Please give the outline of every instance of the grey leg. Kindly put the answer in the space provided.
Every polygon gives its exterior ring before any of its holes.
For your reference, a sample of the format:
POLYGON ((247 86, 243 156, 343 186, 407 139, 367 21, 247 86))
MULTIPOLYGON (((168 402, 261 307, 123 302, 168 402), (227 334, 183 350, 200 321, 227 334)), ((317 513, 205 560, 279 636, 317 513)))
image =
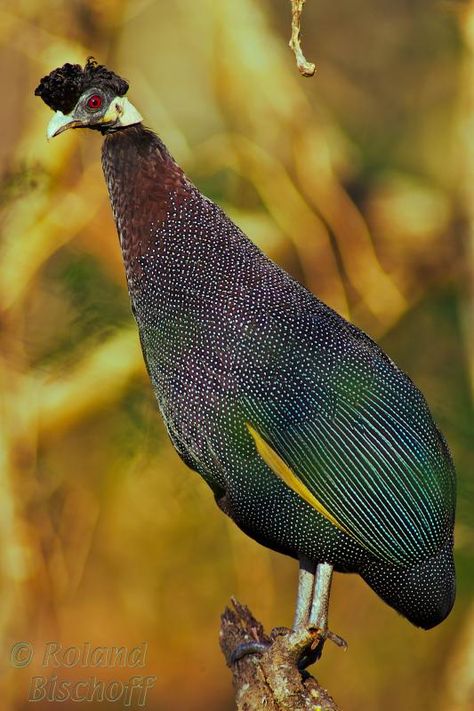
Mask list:
MULTIPOLYGON (((329 639, 342 647, 348 646, 344 640, 328 630, 328 613, 329 597, 333 568, 329 563, 316 564, 305 557, 300 557, 300 565, 298 589, 295 616, 292 630, 288 636, 287 651, 289 651, 301 670, 314 663, 321 655, 325 641, 329 639)), ((240 644, 231 655, 231 665, 248 654, 263 654, 272 643, 251 641, 240 644)))
POLYGON ((332 577, 333 567, 327 563, 322 563, 317 565, 316 570, 313 599, 309 619, 310 626, 318 628, 324 635, 327 632, 328 626, 328 611, 330 590, 332 577))
MULTIPOLYGON (((300 636, 307 631, 313 596, 316 564, 304 556, 302 556, 299 561, 300 565, 299 570, 298 589, 295 614, 292 631, 298 630, 300 636)), ((243 657, 252 654, 261 654, 268 649, 269 644, 253 641, 240 643, 233 652, 231 656, 231 664, 233 664, 243 657)), ((301 654, 309 642, 303 634, 303 643, 299 639, 297 646, 301 646, 301 654)), ((278 630, 274 630, 272 635, 278 630)))
POLYGON ((316 628, 320 631, 322 645, 327 638, 332 641, 337 645, 343 648, 347 648, 347 644, 344 639, 332 632, 328 628, 328 614, 329 600, 333 569, 333 566, 327 563, 317 564, 315 579, 313 600, 309 617, 309 627, 316 628))
POLYGON ((293 625, 293 631, 300 627, 307 626, 311 609, 311 604, 313 597, 315 573, 315 564, 306 557, 300 557, 300 563, 298 585, 298 590, 296 604, 295 615, 293 625))

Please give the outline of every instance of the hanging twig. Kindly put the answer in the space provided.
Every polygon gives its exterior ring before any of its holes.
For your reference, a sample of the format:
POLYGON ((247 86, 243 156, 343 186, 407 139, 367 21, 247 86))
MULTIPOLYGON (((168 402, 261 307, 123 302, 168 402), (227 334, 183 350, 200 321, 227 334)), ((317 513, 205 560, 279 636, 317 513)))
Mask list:
POLYGON ((298 68, 301 74, 306 77, 310 77, 314 75, 316 68, 314 63, 308 61, 305 57, 301 48, 300 40, 301 32, 301 17, 305 0, 290 0, 292 8, 292 13, 291 36, 289 43, 290 47, 294 52, 298 68))

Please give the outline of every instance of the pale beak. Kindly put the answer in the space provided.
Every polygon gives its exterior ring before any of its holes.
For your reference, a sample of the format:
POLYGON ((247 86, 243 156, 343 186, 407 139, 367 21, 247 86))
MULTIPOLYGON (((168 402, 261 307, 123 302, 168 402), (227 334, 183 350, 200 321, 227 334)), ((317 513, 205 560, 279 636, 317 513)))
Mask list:
POLYGON ((64 115, 61 111, 57 111, 53 116, 48 125, 47 130, 47 137, 48 141, 68 129, 78 127, 83 125, 80 121, 75 119, 70 115, 64 115))
POLYGON ((100 118, 95 119, 93 116, 89 119, 86 117, 83 121, 73 117, 75 109, 69 115, 64 115, 61 111, 57 111, 53 116, 49 123, 47 130, 47 136, 48 140, 71 128, 105 125, 110 124, 117 125, 123 127, 140 123, 143 119, 135 107, 130 103, 126 97, 115 97, 110 104, 105 114, 100 118))

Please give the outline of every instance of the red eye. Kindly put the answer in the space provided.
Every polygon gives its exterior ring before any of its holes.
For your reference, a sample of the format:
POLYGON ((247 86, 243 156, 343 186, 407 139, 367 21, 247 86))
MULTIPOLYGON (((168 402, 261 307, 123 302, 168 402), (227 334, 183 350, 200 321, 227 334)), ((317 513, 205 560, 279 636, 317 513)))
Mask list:
POLYGON ((98 110, 102 105, 102 97, 98 95, 91 95, 87 101, 87 107, 93 110, 98 110))

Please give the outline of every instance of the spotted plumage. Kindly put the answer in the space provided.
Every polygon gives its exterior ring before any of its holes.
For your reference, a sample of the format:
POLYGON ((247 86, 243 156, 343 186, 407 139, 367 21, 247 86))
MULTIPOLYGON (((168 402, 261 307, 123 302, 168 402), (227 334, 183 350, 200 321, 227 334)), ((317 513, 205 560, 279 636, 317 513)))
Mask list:
MULTIPOLYGON (((115 124, 106 113, 93 125, 105 134, 102 162, 121 245, 133 313, 137 322, 146 365, 169 436, 181 458, 208 482, 219 506, 246 533, 268 547, 297 558, 330 563, 336 571, 359 573, 381 598, 418 626, 429 628, 443 621, 453 605, 455 590, 452 550, 455 500, 455 474, 448 447, 432 419, 425 400, 412 382, 369 337, 331 310, 262 253, 215 204, 202 195, 178 167, 159 138, 139 122, 124 126, 118 113, 115 124)), ((81 105, 81 97, 70 116, 75 128, 81 105)), ((50 106, 55 100, 41 94, 50 106)))

